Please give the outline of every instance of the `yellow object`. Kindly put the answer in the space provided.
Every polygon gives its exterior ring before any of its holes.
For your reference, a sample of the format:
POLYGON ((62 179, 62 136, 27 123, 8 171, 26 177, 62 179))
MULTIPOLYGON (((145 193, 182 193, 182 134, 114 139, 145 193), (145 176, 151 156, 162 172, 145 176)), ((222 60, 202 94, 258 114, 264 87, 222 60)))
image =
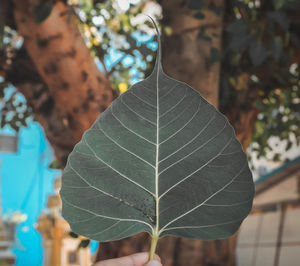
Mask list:
POLYGON ((121 83, 119 83, 118 88, 121 93, 123 93, 127 91, 128 90, 128 86, 127 83, 123 82, 121 83))
POLYGON ((61 179, 56 179, 54 184, 55 194, 49 196, 47 205, 49 215, 43 212, 38 219, 37 229, 41 234, 43 238, 44 256, 43 266, 90 266, 92 260, 89 248, 82 248, 78 249, 78 246, 82 240, 87 239, 87 238, 80 236, 77 238, 73 238, 69 236, 70 228, 68 224, 61 216, 61 201, 59 197, 59 192, 61 185, 61 179))
POLYGON ((100 45, 100 37, 96 37, 92 39, 93 45, 98 46, 100 45))

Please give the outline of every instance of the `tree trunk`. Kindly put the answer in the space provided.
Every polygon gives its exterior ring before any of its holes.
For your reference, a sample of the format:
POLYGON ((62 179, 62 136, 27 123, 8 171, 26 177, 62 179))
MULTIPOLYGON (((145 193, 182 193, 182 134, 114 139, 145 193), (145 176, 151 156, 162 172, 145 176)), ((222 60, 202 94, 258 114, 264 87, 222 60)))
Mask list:
MULTIPOLYGON (((192 16, 197 12, 186 7, 189 1, 175 0, 162 0, 163 16, 163 25, 171 28, 173 32, 170 36, 165 35, 163 39, 163 64, 165 72, 172 77, 181 81, 185 82, 201 93, 204 98, 217 107, 218 104, 220 69, 220 62, 210 64, 211 49, 216 48, 219 52, 221 49, 221 44, 223 25, 223 16, 219 16, 205 8, 201 11, 205 15, 205 19, 197 19, 192 16), (205 32, 205 36, 211 38, 211 40, 204 40, 198 37, 201 29, 205 32)), ((219 0, 215 1, 206 0, 205 3, 206 8, 212 4, 222 7, 224 6, 224 0, 219 0)))
POLYGON ((35 24, 33 12, 36 1, 30 0, 14 0, 14 15, 18 33, 24 37, 24 45, 43 83, 42 88, 31 90, 31 84, 15 84, 29 101, 30 104, 36 112, 42 108, 43 112, 37 112, 38 119, 44 127, 47 137, 54 148, 57 158, 64 164, 68 154, 76 143, 80 140, 84 131, 89 128, 96 119, 100 112, 104 111, 113 99, 113 93, 111 85, 107 78, 100 72, 94 60, 90 54, 79 31, 76 19, 68 6, 61 2, 56 3, 50 15, 45 21, 40 24, 35 24), (37 101, 35 93, 39 94, 38 89, 45 96, 42 101, 37 101))

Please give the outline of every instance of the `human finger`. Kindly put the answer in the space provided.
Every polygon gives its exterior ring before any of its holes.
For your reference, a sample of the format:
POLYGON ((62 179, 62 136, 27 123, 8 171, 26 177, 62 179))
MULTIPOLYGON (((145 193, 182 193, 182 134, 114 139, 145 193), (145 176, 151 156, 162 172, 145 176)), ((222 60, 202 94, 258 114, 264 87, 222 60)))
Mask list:
MULTIPOLYGON (((93 266, 142 266, 146 264, 148 266, 147 264, 149 256, 147 252, 141 252, 143 253, 138 253, 130 255, 125 257, 103 261, 97 263, 93 266)), ((160 258, 156 255, 155 256, 155 260, 159 262, 160 262, 160 258)), ((162 264, 157 264, 160 265, 162 264)))

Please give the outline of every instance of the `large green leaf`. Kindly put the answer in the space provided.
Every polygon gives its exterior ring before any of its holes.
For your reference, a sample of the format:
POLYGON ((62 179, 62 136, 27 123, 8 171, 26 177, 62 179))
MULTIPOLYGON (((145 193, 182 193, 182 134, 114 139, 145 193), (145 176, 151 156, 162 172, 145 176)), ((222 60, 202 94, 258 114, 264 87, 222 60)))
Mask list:
POLYGON ((110 106, 85 133, 70 155, 63 174, 61 194, 63 202, 63 215, 70 224, 73 231, 93 239, 103 241, 117 240, 144 231, 148 232, 154 237, 172 235, 202 239, 214 239, 228 237, 234 233, 251 209, 254 191, 252 178, 245 155, 240 144, 235 137, 233 129, 224 116, 220 113, 197 92, 186 84, 170 78, 163 72, 161 64, 161 52, 159 51, 153 73, 143 81, 134 85, 113 102, 110 106))

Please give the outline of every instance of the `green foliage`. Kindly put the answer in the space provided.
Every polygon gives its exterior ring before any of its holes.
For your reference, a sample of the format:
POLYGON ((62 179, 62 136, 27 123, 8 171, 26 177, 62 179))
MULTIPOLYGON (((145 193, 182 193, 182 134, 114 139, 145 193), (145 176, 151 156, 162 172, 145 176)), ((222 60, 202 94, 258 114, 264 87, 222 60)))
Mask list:
POLYGON ((27 107, 26 102, 22 95, 15 90, 12 89, 9 84, 3 81, 4 82, 0 82, 0 129, 7 125, 17 132, 19 131, 21 127, 27 127, 27 119, 32 115, 31 110, 27 107), (9 94, 4 92, 9 88, 9 94))
POLYGON ((60 162, 56 159, 52 161, 49 166, 50 169, 61 169, 61 167, 60 162))
POLYGON ((265 60, 267 56, 267 51, 263 44, 261 44, 258 40, 254 39, 252 40, 251 40, 249 48, 249 55, 253 65, 256 66, 258 66, 262 64, 265 60))
MULTIPOLYGON (((27 119, 32 116, 32 110, 27 106, 25 98, 8 82, 0 76, 0 129, 7 125, 17 132, 19 131, 21 127, 27 126, 27 119)), ((15 50, 19 49, 22 43, 22 39, 18 36, 17 32, 8 26, 4 25, 3 28, 1 43, 0 48, 0 58, 1 62, 5 62, 8 64, 4 67, 10 67, 12 60, 11 58, 14 54, 15 50)))
POLYGON ((286 1, 287 0, 273 0, 273 4, 276 10, 281 9, 284 5, 286 1))
POLYGON ((69 232, 69 236, 71 236, 73 238, 78 238, 78 234, 75 233, 71 231, 69 232))
POLYGON ((205 3, 204 2, 206 1, 202 0, 190 0, 189 3, 189 8, 192 9, 197 9, 195 10, 199 9, 203 8, 203 7, 205 3))
MULTIPOLYGON (((256 144, 252 150, 257 152, 259 157, 261 156, 265 156, 274 149, 269 145, 268 140, 270 136, 276 136, 281 140, 285 142, 285 151, 289 150, 294 142, 299 146, 300 144, 300 129, 299 125, 300 119, 299 113, 300 107, 300 91, 299 86, 293 86, 290 90, 281 90, 277 89, 270 93, 268 98, 261 100, 256 103, 257 107, 261 112, 258 117, 258 120, 255 126, 255 131, 252 137, 252 141, 256 144)), ((281 160, 281 155, 276 153, 275 152, 273 160, 281 160)))
POLYGON ((199 32, 198 34, 198 38, 204 41, 211 42, 211 38, 212 39, 210 35, 209 37, 206 33, 206 29, 203 27, 201 27, 199 32))
POLYGON ((4 31, 5 33, 4 28, 4 24, 0 22, 0 49, 3 49, 4 47, 4 31))
POLYGON ((39 24, 41 23, 48 18, 49 14, 50 15, 53 8, 53 2, 47 1, 43 1, 35 7, 34 12, 34 19, 37 24, 39 24))
POLYGON ((140 15, 144 12, 145 6, 147 1, 143 0, 141 2, 125 11, 118 10, 114 1, 95 1, 94 5, 87 8, 84 0, 74 5, 75 11, 81 21, 81 29, 87 44, 90 48, 94 56, 97 58, 104 69, 103 71, 108 75, 115 89, 118 90, 120 83, 124 83, 131 84, 141 79, 153 63, 155 47, 154 46, 153 37, 149 36, 146 31, 152 28, 145 15, 140 15), (145 18, 140 22, 131 23, 139 16, 145 18), (118 55, 118 60, 112 60, 111 53, 118 55), (145 41, 138 41, 137 36, 145 41), (114 61, 109 63, 107 61, 114 61))
MULTIPOLYGON (((83 248, 87 248, 89 246, 90 242, 90 240, 88 239, 81 239, 81 240, 78 245, 77 249, 83 248)), ((70 231, 69 234, 70 237, 78 239, 80 236, 72 231, 70 231)))
POLYGON ((90 240, 88 239, 84 239, 83 241, 82 239, 78 246, 78 249, 83 248, 87 248, 89 246, 90 242, 90 240))
MULTIPOLYGON (((299 64, 293 63, 294 50, 299 44, 298 34, 291 25, 290 13, 296 10, 300 10, 300 2, 291 0, 287 1, 277 0, 267 1, 229 0, 227 4, 227 12, 225 13, 226 29, 224 33, 222 56, 222 72, 220 91, 220 99, 221 107, 225 112, 229 108, 228 101, 234 99, 235 104, 245 109, 257 108, 260 113, 252 138, 259 156, 263 156, 273 150, 267 143, 271 135, 287 142, 286 149, 291 148, 291 136, 297 136, 299 144, 300 107, 299 102, 299 64)), ((275 154, 275 159, 281 159, 281 155, 275 154)))
POLYGON ((212 64, 216 62, 219 62, 221 58, 220 52, 217 48, 213 47, 212 46, 210 53, 210 64, 212 64))
MULTIPOLYGON (((226 9, 224 13, 225 27, 222 40, 223 48, 218 54, 215 48, 211 48, 210 63, 217 62, 219 56, 222 62, 220 85, 220 99, 221 109, 225 112, 235 105, 245 110, 256 108, 261 111, 251 140, 255 143, 255 150, 259 156, 264 156, 272 150, 268 143, 269 137, 274 136, 286 142, 286 151, 292 147, 292 139, 296 139, 298 146, 300 133, 299 78, 299 64, 293 62, 294 51, 299 45, 299 32, 293 27, 290 14, 300 9, 300 1, 292 0, 255 1, 245 0, 229 0, 225 2, 226 9)), ((189 3, 189 9, 198 10, 193 17, 204 20, 203 12, 209 9, 219 15, 221 14, 222 8, 213 6, 208 6, 202 1, 191 1, 189 3)), ((206 33, 206 29, 202 27, 199 32, 198 37, 203 40, 211 42, 213 36, 206 33)), ((282 155, 275 154, 273 159, 280 160, 282 155)))

